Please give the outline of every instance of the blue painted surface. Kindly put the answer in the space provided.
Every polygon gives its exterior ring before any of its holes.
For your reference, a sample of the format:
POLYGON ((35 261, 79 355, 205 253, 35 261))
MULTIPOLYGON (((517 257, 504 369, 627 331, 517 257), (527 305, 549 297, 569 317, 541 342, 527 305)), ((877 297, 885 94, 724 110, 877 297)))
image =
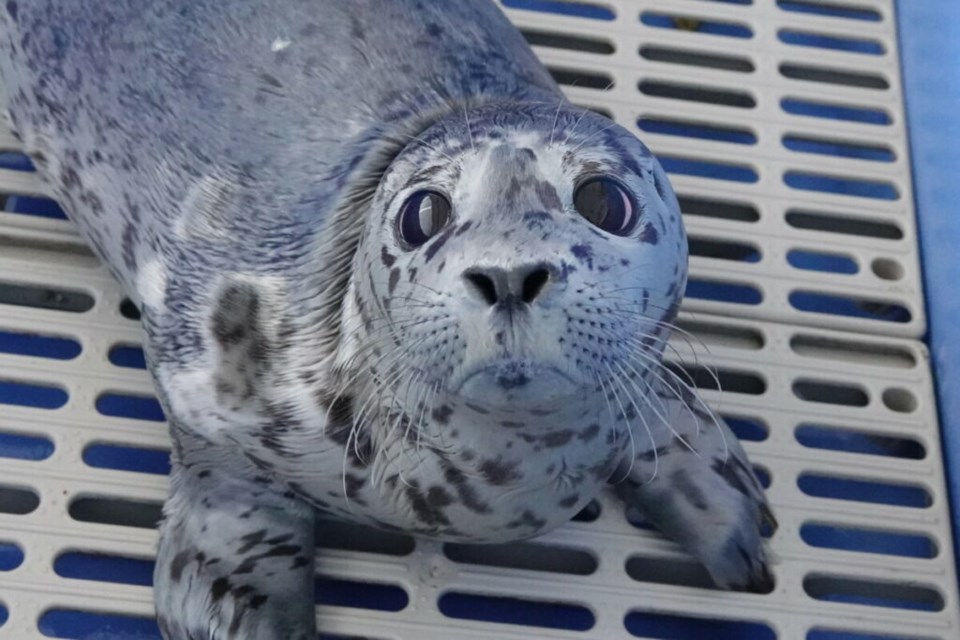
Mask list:
MULTIPOLYGON (((746 24, 713 21, 697 18, 697 32, 740 39, 748 39, 753 37, 753 32, 746 24)), ((645 12, 641 16, 641 21, 644 25, 657 28, 672 29, 680 28, 676 19, 678 16, 657 13, 645 12)))
POLYGON ((120 345, 111 349, 108 355, 109 361, 113 364, 120 367, 142 369, 146 369, 146 365, 145 356, 142 348, 130 346, 120 345))
POLYGON ((0 405, 5 404, 46 409, 56 409, 65 405, 69 398, 66 391, 55 387, 8 381, 0 379, 0 405))
POLYGON ((155 621, 151 619, 62 609, 52 609, 43 614, 39 621, 40 632, 49 637, 76 640, 161 640, 159 629, 155 621))
POLYGON ((152 397, 137 396, 114 393, 108 393, 100 396, 96 402, 97 411, 106 416, 129 418, 160 422, 164 421, 165 417, 158 401, 152 397))
POLYGON ((23 552, 18 545, 12 543, 0 541, 0 571, 10 571, 18 567, 22 562, 24 558, 23 552))
POLYGON ((935 558, 938 550, 931 539, 923 535, 901 534, 819 524, 806 523, 800 529, 801 538, 808 544, 817 547, 865 552, 870 553, 919 558, 935 558))
POLYGON ((98 581, 143 586, 152 586, 153 580, 154 561, 148 560, 108 555, 77 552, 70 552, 58 556, 54 563, 54 570, 58 576, 74 579, 98 581))
POLYGON ((882 110, 874 108, 819 102, 794 98, 783 98, 780 103, 783 111, 790 114, 836 120, 846 121, 883 126, 891 124, 892 120, 889 114, 882 110))
MULTIPOLYGON (((956 142, 960 137, 960 71, 931 60, 960 60, 960 4, 911 1, 898 3, 907 99, 933 355, 941 390, 960 388, 960 323, 950 319, 960 317, 954 283, 960 281, 960 269, 953 246, 960 236, 960 216, 955 212, 960 190, 954 176, 960 164, 956 142)), ((559 628, 587 630, 593 625, 593 616, 584 608, 447 593, 440 606, 450 616, 559 628)), ((53 637, 152 638, 159 636, 152 620, 56 610, 44 614, 40 628, 53 637)), ((710 633, 710 637, 737 639, 774 637, 770 628, 755 623, 689 619, 635 612, 624 620, 629 632, 683 638, 710 633)), ((846 530, 820 525, 807 531, 808 544, 833 548, 928 557, 936 551, 924 537, 846 530)), ((802 480, 804 490, 819 497, 874 501, 923 509, 929 498, 921 489, 808 476, 802 480)), ((395 587, 322 582, 318 582, 318 601, 393 611, 408 606, 405 592, 395 587)), ((86 450, 85 461, 95 467, 168 474, 166 453, 111 445, 97 445, 86 450)), ((73 554, 60 569, 129 584, 148 584, 148 562, 73 554)), ((790 114, 887 126, 892 120, 886 112, 856 105, 815 103, 788 97, 780 107, 790 114)), ((869 454, 913 458, 925 455, 915 442, 886 447, 867 437, 806 434, 807 445, 869 454)), ((941 393, 941 416, 950 466, 955 512, 960 512, 960 394, 941 393)), ((798 308, 873 318, 885 314, 888 321, 906 321, 905 310, 862 307, 848 301, 814 299, 802 295, 794 301, 798 308)), ((899 196, 889 185, 822 181, 819 176, 798 176, 792 186, 889 200, 899 196)), ((542 0, 504 0, 507 6, 607 20, 614 15, 600 3, 565 3, 542 0)), ((153 420, 163 419, 153 399, 112 396, 97 405, 106 414, 153 420)), ((692 282, 688 296, 751 304, 759 302, 759 291, 722 283, 692 282)), ((54 448, 47 440, 4 434, 0 438, 0 456, 36 460, 50 456, 54 448)), ((60 390, 14 388, 0 383, 0 400, 52 408, 67 398, 60 390)), ((875 21, 879 16, 870 10, 832 9, 801 0, 779 0, 781 10, 831 15, 854 26, 857 20, 875 21)), ((6 210, 41 217, 64 218, 64 214, 54 201, 15 195, 6 199, 6 210)), ((792 44, 876 53, 874 46, 789 35, 783 40, 792 44)), ((69 345, 25 341, 9 350, 48 350, 44 357, 71 357, 69 345)), ((752 136, 688 129, 668 132, 752 145, 752 136)), ((123 347, 111 353, 111 361, 117 366, 142 367, 142 353, 123 347)), ((704 23, 702 32, 749 38, 753 33, 739 25, 704 23)), ((743 418, 733 425, 742 439, 766 439, 766 428, 743 418)), ((1 153, 0 168, 32 172, 30 161, 19 154, 1 153)), ((822 630, 811 633, 809 640, 876 638, 842 631, 822 630)), ((0 568, 21 563, 22 555, 17 548, 0 545, 0 568)), ((842 154, 850 150, 801 142, 796 151, 842 154)), ((675 23, 663 15, 646 14, 644 24, 675 29, 675 23)), ((715 178, 736 179, 717 166, 715 178)), ((696 166, 697 175, 710 175, 711 168, 696 166)), ((7 619, 7 610, 0 604, 0 626, 7 619)), ((717 0, 734 4, 750 4, 750 0, 717 0)), ((854 601, 859 598, 843 595, 827 598, 854 601)), ((871 159, 888 161, 886 154, 871 159)))
POLYGON ((960 70, 956 63, 960 58, 960 3, 916 0, 896 2, 900 32, 900 46, 910 139, 929 332, 929 344, 937 383, 940 417, 955 532, 960 528, 960 374, 960 298, 957 287, 960 282, 960 263, 956 246, 960 238, 960 182, 957 177, 960 166, 960 70))
POLYGON ((315 582, 315 602, 318 604, 383 611, 401 611, 409 605, 409 597, 404 589, 392 585, 368 583, 322 577, 316 577, 315 582))
POLYGON ((70 360, 78 356, 82 350, 80 343, 73 339, 26 333, 5 331, 0 328, 0 353, 6 353, 64 360, 70 360))
POLYGON ((170 475, 170 454, 166 451, 111 444, 95 444, 86 448, 83 453, 83 459, 86 464, 92 467, 162 475, 170 475))
POLYGON ((723 621, 710 618, 700 618, 642 612, 634 612, 627 615, 624 621, 626 628, 632 635, 644 637, 655 637, 664 640, 688 640, 692 638, 709 638, 713 640, 776 640, 776 635, 770 627, 761 623, 741 621, 723 621))
POLYGON ((55 448, 53 443, 45 437, 39 436, 31 436, 4 432, 0 432, 0 458, 11 458, 27 460, 43 460, 51 456, 55 448))
POLYGON ((485 621, 524 625, 537 627, 586 631, 594 626, 596 620, 590 610, 583 606, 484 596, 472 594, 451 592, 440 597, 438 604, 440 610, 444 615, 452 618, 485 621))

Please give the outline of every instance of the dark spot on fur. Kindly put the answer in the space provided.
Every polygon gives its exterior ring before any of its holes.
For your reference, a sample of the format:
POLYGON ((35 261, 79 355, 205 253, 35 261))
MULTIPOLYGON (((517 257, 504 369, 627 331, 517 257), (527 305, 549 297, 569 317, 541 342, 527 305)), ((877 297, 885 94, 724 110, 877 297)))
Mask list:
POLYGON ((248 332, 256 328, 260 302, 258 296, 251 286, 242 284, 232 284, 225 287, 220 295, 217 307, 213 317, 213 334, 220 344, 226 348, 245 340, 248 336, 248 332))
POLYGON ((599 434, 600 428, 599 424, 594 423, 589 426, 577 435, 577 438, 585 443, 592 441, 599 434))
POLYGON ((668 454, 672 451, 670 446, 664 446, 662 447, 658 447, 652 450, 646 451, 637 456, 638 459, 645 462, 651 462, 656 459, 668 454))
POLYGON ((250 585, 240 585, 240 586, 233 588, 231 592, 235 598, 241 598, 255 591, 254 587, 250 585))
POLYGON ((171 579, 175 582, 180 582, 184 568, 189 564, 191 552, 187 550, 183 550, 176 554, 171 564, 170 571, 171 579))
POLYGON ((450 417, 453 413, 452 408, 447 405, 441 405, 441 406, 434 408, 431 413, 432 418, 438 423, 445 426, 448 422, 450 417))
POLYGON ((591 245, 587 244, 577 244, 571 246, 571 252, 578 260, 582 264, 586 265, 588 269, 593 270, 593 253, 591 245))
POLYGON ((390 272, 389 276, 388 287, 388 293, 393 294, 394 291, 398 283, 400 278, 401 272, 399 268, 393 268, 390 272))
POLYGON ((260 555, 261 558, 283 556, 293 556, 299 554, 302 550, 302 546, 298 545, 279 545, 260 555))
POLYGON ((730 462, 725 463, 723 460, 715 460, 711 466, 714 472, 723 478, 731 488, 743 495, 749 495, 750 493, 748 489, 734 467, 730 462))
POLYGON ((434 508, 441 508, 449 505, 454 502, 453 496, 442 486, 433 486, 428 490, 427 497, 427 503, 434 508))
POLYGON ((266 544, 275 545, 287 542, 294 538, 294 533, 287 533, 265 540, 266 544))
POLYGON ((562 202, 554 186, 549 181, 539 181, 536 186, 536 192, 541 201, 547 209, 555 210, 559 210, 563 208, 562 202))
POLYGON ((419 489, 419 484, 415 481, 411 481, 409 485, 405 488, 404 492, 416 516, 420 522, 428 526, 449 525, 451 524, 449 520, 443 511, 443 507, 433 504, 429 501, 428 496, 424 496, 419 489))
POLYGON ((449 239, 453 232, 453 226, 449 226, 443 232, 428 244, 424 252, 424 262, 429 263, 436 254, 445 244, 449 239))
POLYGON ((570 508, 577 504, 580 498, 579 494, 573 494, 562 499, 557 503, 560 508, 566 509, 570 508))
POLYGON ((262 529, 245 535, 240 538, 242 544, 238 549, 237 554, 245 554, 255 546, 261 543, 265 538, 268 530, 262 529))
POLYGON ((543 528, 547 524, 546 520, 540 519, 531 510, 525 510, 521 515, 521 517, 510 522, 506 526, 510 529, 514 529, 522 527, 529 527, 535 531, 543 528))
POLYGON ((363 477, 348 473, 344 478, 345 490, 347 498, 363 505, 364 501, 360 497, 360 492, 366 483, 366 479, 363 477))
POLYGON ((465 402, 464 405, 476 413, 481 415, 485 415, 490 414, 488 410, 480 406, 467 402, 465 402))
POLYGON ((212 582, 210 593, 212 602, 217 603, 230 591, 230 584, 227 578, 221 577, 212 582))
POLYGON ((467 509, 479 514, 486 514, 490 512, 490 507, 480 499, 476 490, 470 483, 469 479, 461 471, 451 464, 445 459, 441 457, 440 464, 444 475, 444 479, 453 486, 457 493, 460 500, 467 509))
POLYGON ((472 226, 472 221, 468 220, 461 225, 459 227, 455 232, 455 236, 459 236, 469 230, 472 226))
POLYGON ((388 250, 386 246, 383 246, 381 250, 381 260, 384 265, 388 268, 392 267, 396 260, 395 256, 392 255, 388 250))
POLYGON ((259 73, 259 80, 270 87, 279 89, 283 87, 283 85, 277 78, 270 74, 266 73, 259 73))
POLYGON ((529 230, 542 230, 554 219, 549 212, 541 210, 535 210, 533 211, 529 211, 523 214, 523 220, 526 224, 529 230))
POLYGON ((484 478, 490 485, 501 486, 520 479, 522 475, 518 470, 518 463, 513 462, 509 463, 498 458, 485 460, 480 464, 479 469, 484 478))
POLYGON ((572 430, 568 429, 557 431, 543 436, 542 441, 545 446, 549 448, 555 448, 563 446, 569 443, 574 434, 572 430))
POLYGON ((138 227, 128 221, 124 228, 121 240, 123 262, 129 271, 135 271, 137 267, 137 255, 136 251, 139 243, 139 234, 138 227))
POLYGON ((647 224, 644 228, 639 238, 640 241, 647 244, 657 245, 659 241, 659 234, 653 224, 647 224))

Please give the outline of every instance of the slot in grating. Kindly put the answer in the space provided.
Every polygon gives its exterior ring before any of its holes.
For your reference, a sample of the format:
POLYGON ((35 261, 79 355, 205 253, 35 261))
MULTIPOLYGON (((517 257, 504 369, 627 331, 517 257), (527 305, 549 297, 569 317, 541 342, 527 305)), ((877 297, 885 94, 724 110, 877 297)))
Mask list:
MULTIPOLYGON (((820 640, 910 639, 951 640, 959 635, 958 597, 931 383, 922 346, 908 340, 924 330, 891 0, 575 0, 501 0, 576 104, 605 113, 641 136, 671 171, 691 237, 691 283, 678 324, 694 337, 676 336, 671 368, 692 377, 746 445, 782 522, 769 542, 777 558, 774 590, 766 594, 723 593, 711 588, 700 567, 605 494, 565 527, 529 542, 499 549, 437 544, 337 523, 319 525, 317 598, 322 637, 387 639, 576 638, 623 640, 637 637, 820 640), (711 369, 717 373, 726 391, 716 392, 711 369)), ((33 179, 28 162, 12 148, 0 157, 0 269, 0 438, 0 639, 35 640, 45 637, 156 638, 148 576, 169 467, 165 424, 150 387, 135 330, 138 313, 101 269, 92 268, 62 213, 33 179)))

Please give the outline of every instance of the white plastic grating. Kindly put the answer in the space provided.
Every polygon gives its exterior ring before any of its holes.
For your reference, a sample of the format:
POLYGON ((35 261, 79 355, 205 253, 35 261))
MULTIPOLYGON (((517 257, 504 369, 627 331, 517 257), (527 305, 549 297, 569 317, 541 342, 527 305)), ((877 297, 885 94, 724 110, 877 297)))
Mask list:
MULTIPOLYGON (((772 0, 675 0, 574 5, 611 21, 509 9, 510 16, 539 43, 556 41, 550 34, 585 37, 610 54, 536 47, 550 67, 582 78, 568 92, 576 102, 603 109, 635 129, 639 120, 684 121, 739 130, 722 142, 640 132, 659 155, 745 166, 759 175, 756 184, 672 175, 688 209, 713 215, 686 215, 695 250, 720 257, 693 257, 693 278, 743 284, 763 293, 759 305, 687 299, 681 325, 705 343, 692 353, 683 339, 674 342, 688 369, 704 386, 710 383, 699 367, 716 366, 725 391, 703 393, 733 424, 758 468, 770 479, 769 495, 782 526, 770 543, 779 560, 773 593, 731 594, 706 588, 704 576, 674 545, 628 521, 615 501, 604 498, 597 519, 574 522, 529 544, 499 549, 435 545, 386 534, 362 537, 343 525, 323 538, 318 568, 323 577, 362 584, 328 586, 318 614, 322 630, 331 634, 389 640, 511 638, 689 638, 830 640, 876 638, 951 640, 960 636, 957 583, 927 352, 914 340, 832 331, 836 327, 877 334, 915 336, 924 330, 891 2, 859 0, 837 13, 880 17, 872 21, 785 11, 772 0), (792 190, 782 182, 788 171, 805 171, 889 183, 900 196, 892 200, 792 190), (782 146, 787 134, 850 141, 893 152, 892 163, 809 156, 782 146), (876 109, 890 119, 886 126, 790 115, 780 109, 783 96, 876 109), (642 82, 709 87, 750 96, 756 108, 709 105, 643 95, 636 89, 642 82), (890 84, 886 91, 799 81, 779 75, 782 64, 807 64, 872 74, 890 84), (781 28, 882 42, 885 55, 836 53, 787 45, 777 38, 781 28), (907 309, 909 322, 804 312, 789 304, 793 290, 869 301, 859 312, 903 319, 889 308, 907 309), (795 269, 786 258, 792 249, 851 257, 857 274, 819 273, 795 269), (725 71, 644 59, 637 53, 642 45, 648 57, 677 59, 664 47, 723 57, 728 68, 752 64, 754 72, 725 71), (682 16, 691 32, 658 28, 639 21, 642 12, 682 16), (704 34, 719 22, 740 24, 752 38, 704 34), (732 203, 735 207, 698 204, 695 199, 732 203), (535 610, 538 603, 559 603, 560 609, 535 610)), ((151 383, 137 364, 138 326, 121 313, 122 294, 65 221, 0 212, 0 638, 152 638, 150 624, 98 618, 101 614, 147 618, 152 612, 149 587, 143 585, 156 539, 151 525, 167 492, 162 455, 169 445, 151 397, 151 383)), ((44 194, 33 174, 0 169, 0 192, 19 195, 44 194)), ((782 2, 790 8, 837 7, 836 2, 782 2)), ((14 139, 0 133, 0 150, 17 150, 14 139)), ((844 261, 807 260, 804 264, 846 266, 844 261)), ((550 8, 552 2, 505 2, 550 8)))
MULTIPOLYGON (((524 9, 508 9, 508 15, 534 43, 537 53, 552 70, 574 102, 603 111, 637 133, 663 160, 683 203, 692 245, 691 277, 695 282, 685 308, 720 314, 910 337, 923 335, 924 321, 893 7, 890 0, 625 0, 618 2, 569 2, 590 20, 524 9)), ((503 0, 505 6, 548 8, 558 2, 503 0)))

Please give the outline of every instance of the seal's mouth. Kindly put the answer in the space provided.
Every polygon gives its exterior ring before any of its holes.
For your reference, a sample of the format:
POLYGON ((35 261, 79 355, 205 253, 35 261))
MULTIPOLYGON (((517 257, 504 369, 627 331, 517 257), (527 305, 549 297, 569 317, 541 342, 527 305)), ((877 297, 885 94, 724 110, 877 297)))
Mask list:
POLYGON ((492 362, 488 362, 473 369, 450 387, 450 391, 471 401, 498 405, 519 405, 540 404, 572 397, 581 392, 581 386, 566 372, 557 367, 527 360, 511 359, 505 359, 492 362))

